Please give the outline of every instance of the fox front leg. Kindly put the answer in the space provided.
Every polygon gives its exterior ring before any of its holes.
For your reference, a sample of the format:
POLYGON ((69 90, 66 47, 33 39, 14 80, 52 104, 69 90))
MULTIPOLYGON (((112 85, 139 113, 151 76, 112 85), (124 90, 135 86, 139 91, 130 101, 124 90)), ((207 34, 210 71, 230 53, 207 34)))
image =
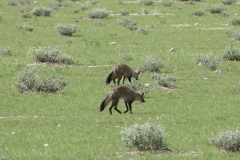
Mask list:
POLYGON ((128 80, 131 84, 131 77, 128 77, 128 80))
POLYGON ((131 107, 132 103, 133 102, 129 102, 128 104, 130 111, 131 115, 132 113, 132 105, 131 107))

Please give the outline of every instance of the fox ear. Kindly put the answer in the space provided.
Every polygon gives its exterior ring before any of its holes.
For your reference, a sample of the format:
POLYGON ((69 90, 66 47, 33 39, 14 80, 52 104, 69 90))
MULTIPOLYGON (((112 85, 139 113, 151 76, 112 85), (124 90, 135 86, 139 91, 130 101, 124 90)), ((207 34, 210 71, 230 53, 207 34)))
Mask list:
POLYGON ((137 70, 136 73, 138 74, 145 71, 141 70, 137 70))

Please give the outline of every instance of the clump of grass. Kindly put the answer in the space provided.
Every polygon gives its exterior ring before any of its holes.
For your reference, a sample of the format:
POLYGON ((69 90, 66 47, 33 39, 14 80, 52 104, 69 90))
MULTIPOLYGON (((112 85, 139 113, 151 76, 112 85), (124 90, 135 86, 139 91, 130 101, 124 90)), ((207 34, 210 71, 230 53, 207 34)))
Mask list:
POLYGON ((35 77, 40 77, 36 75, 36 67, 31 67, 27 70, 23 72, 19 75, 18 80, 15 84, 19 92, 24 93, 31 91, 34 92, 41 92, 50 93, 54 93, 59 90, 63 89, 67 84, 65 81, 62 81, 62 77, 57 77, 53 75, 50 75, 48 78, 44 79, 38 79, 35 77))
POLYGON ((24 30, 32 32, 34 28, 32 25, 24 24, 19 24, 21 25, 17 25, 16 28, 19 29, 24 29, 24 30))
POLYGON ((150 32, 146 30, 147 29, 141 28, 138 30, 138 33, 140 33, 144 35, 146 35, 150 32))
POLYGON ((4 47, 0 46, 0 55, 9 55, 11 53, 11 49, 8 47, 4 47))
POLYGON ((8 0, 7 4, 10 6, 15 6, 19 3, 15 0, 8 0))
POLYGON ((234 92, 239 93, 240 93, 240 83, 238 84, 232 84, 231 88, 232 88, 234 92))
POLYGON ((44 7, 38 7, 34 8, 32 12, 34 16, 36 16, 39 17, 37 16, 42 17, 49 17, 51 14, 51 9, 44 7))
POLYGON ((98 4, 99 2, 99 0, 90 0, 90 3, 94 5, 98 4))
POLYGON ((221 17, 225 18, 229 16, 229 13, 225 11, 224 11, 220 14, 221 16, 221 17))
POLYGON ((235 40, 236 40, 240 41, 240 31, 236 30, 229 30, 225 32, 227 33, 226 34, 231 38, 235 40))
POLYGON ((128 11, 125 9, 120 9, 119 12, 122 16, 126 16, 129 15, 129 11, 128 11))
POLYGON ((121 131, 122 137, 122 141, 125 142, 126 146, 129 147, 135 147, 139 150, 141 151, 152 150, 168 150, 167 148, 167 144, 165 138, 164 132, 164 128, 163 126, 159 124, 155 124, 150 122, 147 122, 143 124, 139 124, 137 123, 132 126, 128 128, 126 128, 121 131))
POLYGON ((202 64, 208 69, 212 70, 216 70, 221 61, 221 59, 217 57, 212 54, 205 55, 205 56, 200 54, 196 54, 195 57, 195 62, 198 64, 202 64))
POLYGON ((240 25, 240 16, 237 16, 233 18, 228 22, 232 25, 240 25))
POLYGON ((225 5, 230 5, 236 2, 236 0, 221 0, 221 2, 225 5))
POLYGON ((133 58, 131 54, 129 53, 121 53, 123 54, 119 54, 120 59, 126 60, 127 61, 131 61, 133 58))
POLYGON ((129 86, 127 87, 134 89, 132 90, 138 91, 142 89, 142 87, 140 83, 136 80, 133 79, 131 83, 126 84, 126 86, 129 86))
POLYGON ((32 15, 28 12, 24 12, 21 16, 24 18, 32 18, 32 15))
POLYGON ((146 5, 151 5, 155 2, 152 0, 138 0, 141 4, 146 5))
POLYGON ((162 2, 161 2, 163 6, 168 7, 169 7, 174 3, 172 1, 168 0, 162 0, 162 2))
POLYGON ((118 21, 118 25, 122 25, 122 26, 127 28, 131 30, 136 30, 137 28, 137 23, 130 18, 127 17, 119 20, 118 21))
POLYGON ((53 48, 49 47, 42 47, 34 48, 34 47, 29 49, 30 51, 30 53, 35 61, 37 62, 41 62, 58 63, 69 64, 73 64, 73 59, 69 56, 64 54, 59 51, 57 47, 53 48))
POLYGON ((151 56, 149 56, 139 64, 139 70, 145 71, 156 72, 163 68, 164 68, 164 62, 162 60, 155 58, 157 57, 151 56))
POLYGON ((222 5, 212 5, 208 7, 207 10, 208 11, 213 14, 218 14, 222 13, 225 9, 222 5))
POLYGON ((22 5, 28 5, 32 4, 32 0, 19 0, 19 3, 22 5))
POLYGON ((200 10, 196 10, 198 11, 194 11, 192 14, 192 15, 199 16, 203 16, 205 14, 204 11, 200 10))
POLYGON ((108 11, 106 9, 102 9, 97 8, 93 9, 91 11, 87 12, 87 14, 88 18, 95 19, 95 18, 102 19, 107 18, 109 15, 108 11))
POLYGON ((77 30, 77 26, 74 24, 58 24, 56 27, 60 34, 66 36, 71 36, 74 32, 75 34, 77 30))
POLYGON ((0 23, 2 21, 3 17, 4 16, 0 15, 0 23))
POLYGON ((223 55, 223 59, 229 60, 232 61, 240 61, 240 50, 237 48, 233 46, 229 46, 225 48, 223 55))
POLYGON ((211 143, 219 149, 222 149, 226 151, 235 152, 239 152, 240 150, 240 133, 237 128, 237 130, 235 131, 223 131, 221 132, 217 135, 213 136, 210 140, 211 143))
POLYGON ((164 74, 161 76, 157 74, 153 74, 155 75, 152 75, 152 79, 154 79, 160 86, 170 88, 176 88, 175 83, 177 80, 177 78, 173 76, 171 76, 164 74))
POLYGON ((124 0, 117 0, 118 4, 121 4, 119 5, 124 4, 124 0))
POLYGON ((54 10, 58 10, 59 6, 63 5, 61 4, 62 3, 56 0, 53 0, 49 2, 49 4, 50 8, 54 10))

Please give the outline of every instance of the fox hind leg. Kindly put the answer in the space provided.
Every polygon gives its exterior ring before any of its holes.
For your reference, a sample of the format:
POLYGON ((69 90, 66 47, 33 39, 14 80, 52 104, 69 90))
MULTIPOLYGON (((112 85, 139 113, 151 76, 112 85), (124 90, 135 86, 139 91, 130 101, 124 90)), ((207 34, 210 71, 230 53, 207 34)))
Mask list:
POLYGON ((132 103, 133 102, 129 102, 128 104, 130 111, 131 115, 132 113, 132 105, 131 107, 132 103))
POLYGON ((128 105, 126 101, 124 101, 126 109, 124 112, 125 113, 127 113, 129 109, 128 105))

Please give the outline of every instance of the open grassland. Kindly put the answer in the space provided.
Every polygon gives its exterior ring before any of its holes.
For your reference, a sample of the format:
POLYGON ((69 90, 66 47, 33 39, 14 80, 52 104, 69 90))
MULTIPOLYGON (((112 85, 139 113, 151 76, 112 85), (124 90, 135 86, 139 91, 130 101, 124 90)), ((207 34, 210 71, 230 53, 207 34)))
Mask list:
MULTIPOLYGON (((240 3, 224 6, 229 15, 226 19, 218 14, 212 14, 206 11, 204 16, 193 16, 193 12, 200 9, 205 10, 210 5, 222 5, 219 0, 207 0, 190 4, 176 1, 169 7, 164 7, 159 1, 155 1, 152 6, 142 6, 136 1, 125 1, 121 4, 114 0, 101 0, 95 5, 83 0, 78 3, 64 0, 72 4, 67 7, 60 6, 57 10, 52 11, 50 17, 39 17, 25 18, 21 17, 20 10, 29 11, 38 6, 50 7, 48 1, 38 1, 29 5, 18 4, 14 6, 8 5, 9 0, 1 0, 0 5, 0 14, 3 18, 0 22, 0 46, 11 48, 11 54, 0 55, 0 159, 16 159, 20 160, 33 159, 157 159, 239 159, 239 153, 230 153, 219 150, 209 142, 209 138, 223 130, 235 130, 239 127, 240 117, 240 95, 232 89, 232 84, 239 84, 240 62, 223 60, 218 67, 222 72, 216 73, 194 62, 194 54, 201 54, 206 55, 211 53, 217 56, 221 57, 226 47, 231 45, 239 47, 239 41, 230 39, 225 32, 229 30, 240 28, 229 24, 230 20, 239 13, 240 3), (153 73, 145 72, 139 75, 139 82, 145 90, 144 84, 149 83, 152 89, 146 94, 145 103, 133 102, 133 113, 119 114, 113 109, 113 115, 109 114, 108 107, 101 114, 98 108, 113 85, 106 86, 105 80, 115 64, 126 63, 136 70, 145 56, 154 56, 164 61, 165 66, 159 74, 163 73, 177 77, 176 90, 162 89, 151 77, 153 73), (36 65, 29 52, 29 48, 40 46, 57 46, 64 53, 72 57, 76 63, 72 65, 37 65, 38 76, 46 76, 52 74, 62 76, 68 83, 64 89, 54 94, 30 93, 19 93, 15 85, 19 75, 30 65, 36 65), (165 126, 166 139, 172 152, 158 154, 147 152, 137 152, 135 148, 127 148, 121 139, 121 129, 137 123, 144 123, 150 119, 165 126), (119 9, 125 9, 131 12, 128 17, 137 22, 137 30, 132 31, 116 23, 125 16, 119 15, 119 9), (74 24, 78 27, 77 32, 70 36, 61 36, 55 27, 60 23, 74 24), (94 8, 105 8, 111 13, 106 19, 91 19, 87 18, 87 12, 94 8), (31 25, 34 29, 30 32, 16 27, 23 24, 31 25), (120 57, 127 53, 134 58, 129 62, 120 57), (146 35, 137 32, 141 27, 150 32, 146 35), (82 5, 87 6, 87 11, 73 12, 82 7, 82 5), (141 14, 144 9, 158 14, 141 14), (169 52, 170 48, 175 48, 175 52, 169 52), (113 41, 116 45, 110 45, 113 41)), ((118 108, 124 112, 124 103, 120 101, 118 108)))

